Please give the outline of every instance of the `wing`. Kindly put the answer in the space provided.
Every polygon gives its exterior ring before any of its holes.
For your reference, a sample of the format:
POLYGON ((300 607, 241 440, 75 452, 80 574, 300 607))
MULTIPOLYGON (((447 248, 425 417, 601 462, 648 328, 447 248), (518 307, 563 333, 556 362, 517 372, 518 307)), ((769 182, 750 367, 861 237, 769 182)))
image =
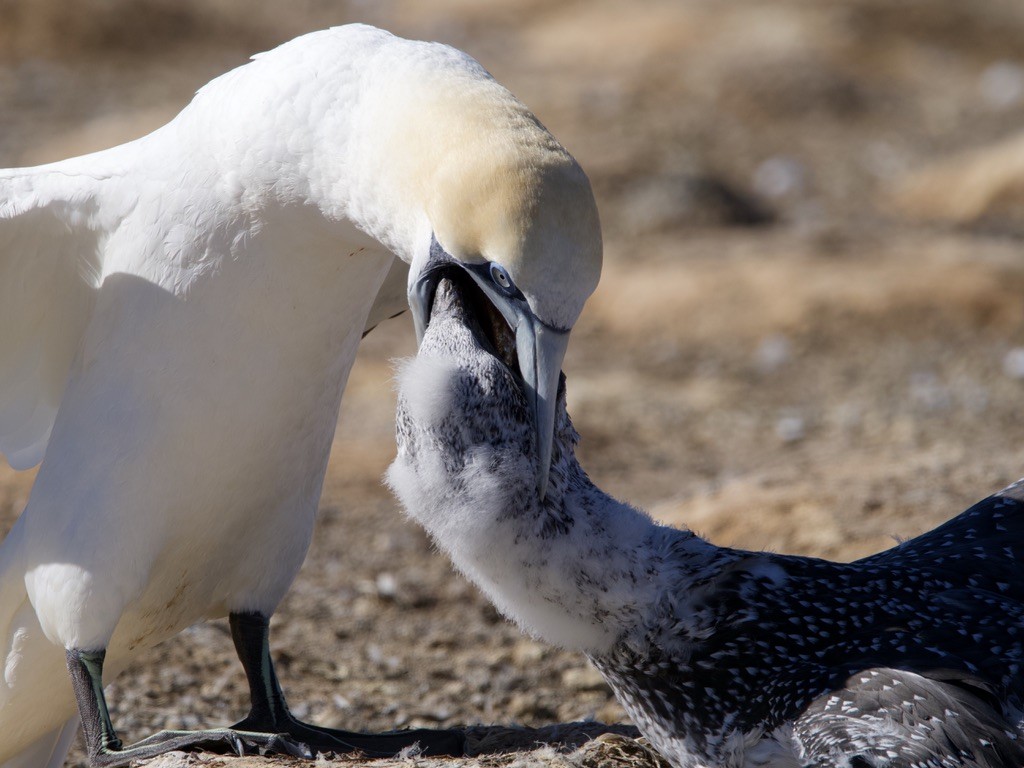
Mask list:
POLYGON ((1024 481, 1020 481, 981 501, 939 527, 904 542, 893 548, 860 560, 857 564, 876 567, 912 569, 919 573, 929 573, 947 584, 947 588, 983 589, 1024 603, 1024 579, 1020 579, 1020 563, 1024 561, 1024 481))
POLYGON ((916 766, 992 768, 1024 765, 1024 734, 985 698, 983 684, 959 673, 939 670, 932 673, 918 673, 878 666, 854 674, 842 689, 825 694, 814 701, 794 723, 793 734, 803 750, 808 766, 835 768, 846 766, 916 766))
POLYGON ((394 258, 390 269, 380 289, 368 316, 363 333, 364 337, 378 325, 385 320, 398 316, 408 309, 407 296, 407 286, 409 267, 405 262, 398 258, 394 258))
POLYGON ((36 168, 0 170, 0 450, 15 469, 27 469, 41 461, 73 359, 92 310, 101 268, 100 254, 104 214, 97 195, 104 180, 99 174, 83 172, 90 165, 88 157, 36 168))
POLYGON ((1019 630, 1024 620, 1024 606, 1012 599, 978 589, 926 590, 918 617, 889 615, 884 631, 866 626, 847 635, 846 646, 834 650, 847 659, 831 661, 827 650, 824 657, 834 668, 848 671, 833 679, 833 684, 794 720, 794 735, 804 748, 810 766, 920 766, 990 768, 1024 765, 1024 724, 1020 715, 1024 682, 1019 675, 1024 651, 1019 630))

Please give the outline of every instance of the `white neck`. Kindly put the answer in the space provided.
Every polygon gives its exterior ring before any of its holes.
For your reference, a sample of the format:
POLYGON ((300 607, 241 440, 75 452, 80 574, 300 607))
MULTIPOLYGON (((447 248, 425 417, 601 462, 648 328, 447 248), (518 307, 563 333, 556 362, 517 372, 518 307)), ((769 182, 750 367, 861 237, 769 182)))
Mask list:
POLYGON ((422 355, 398 374, 401 389, 411 420, 399 420, 399 453, 385 478, 411 517, 416 519, 466 576, 475 582, 503 613, 529 633, 557 645, 594 654, 606 653, 616 642, 628 642, 652 624, 650 614, 674 599, 680 587, 708 566, 716 548, 690 533, 657 525, 648 515, 612 498, 593 485, 572 454, 576 436, 564 413, 556 433, 554 460, 545 504, 538 503, 531 455, 509 450, 517 436, 491 444, 470 438, 468 446, 434 419, 448 410, 442 401, 451 390, 452 363, 422 355), (422 439, 423 432, 441 431, 446 437, 422 439))

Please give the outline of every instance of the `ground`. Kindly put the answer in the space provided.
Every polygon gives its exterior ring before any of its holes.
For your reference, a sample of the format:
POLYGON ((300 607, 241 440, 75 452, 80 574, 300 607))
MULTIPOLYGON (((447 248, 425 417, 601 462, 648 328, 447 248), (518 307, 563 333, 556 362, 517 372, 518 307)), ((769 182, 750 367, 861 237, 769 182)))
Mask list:
MULTIPOLYGON (((1017 0, 805 3, 801 0, 661 0, 384 2, 251 4, 238 0, 86 0, 71 15, 59 0, 5 2, 0 38, 0 166, 39 163, 121 142, 166 121, 210 77, 300 32, 357 19, 467 49, 525 101, 578 158, 594 182, 605 230, 606 264, 602 283, 575 331, 566 364, 571 412, 582 435, 581 459, 599 485, 674 525, 690 525, 717 543, 851 560, 923 531, 1024 474, 1024 169, 1018 133, 1024 122, 1024 9, 1017 0)), ((627 722, 606 686, 581 657, 533 642, 503 620, 400 513, 379 480, 393 455, 391 360, 414 352, 411 324, 401 317, 366 338, 345 396, 314 542, 304 569, 274 619, 273 638, 280 675, 298 714, 326 724, 362 729, 485 723, 543 726, 586 719, 627 722)), ((146 655, 108 688, 116 722, 130 740, 162 728, 224 724, 244 714, 246 690, 223 621, 195 627, 146 655)), ((459 760, 461 766, 556 763, 650 765, 653 757, 623 738, 610 736, 566 756, 547 751, 459 760)), ((33 475, 0 468, 0 514, 6 528, 27 501, 33 475)), ((286 764, 213 759, 210 765, 286 764)), ((163 766, 206 763, 195 758, 158 761, 163 766)))

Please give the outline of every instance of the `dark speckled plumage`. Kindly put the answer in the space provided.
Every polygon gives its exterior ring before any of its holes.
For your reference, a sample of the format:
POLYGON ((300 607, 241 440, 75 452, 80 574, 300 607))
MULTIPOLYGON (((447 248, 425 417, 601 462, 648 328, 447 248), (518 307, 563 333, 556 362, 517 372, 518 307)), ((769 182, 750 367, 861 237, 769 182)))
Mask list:
POLYGON ((514 377, 469 330, 473 324, 450 285, 444 287, 421 352, 456 365, 445 413, 425 420, 408 406, 412 382, 405 382, 400 399, 398 460, 417 486, 391 478, 410 515, 420 520, 459 566, 526 629, 587 653, 646 736, 675 766, 750 766, 855 768, 911 766, 1017 768, 1024 765, 1022 638, 1024 634, 1024 584, 1018 565, 1024 557, 1024 486, 1020 483, 986 499, 939 528, 852 564, 715 547, 688 531, 664 527, 595 488, 572 453, 577 437, 561 407, 548 497, 542 502, 532 490, 530 419, 514 377), (564 612, 566 628, 535 607, 547 603, 564 612), (472 525, 481 516, 489 516, 489 525, 472 525))
POLYGON ((976 505, 942 527, 877 555, 847 565, 806 558, 733 552, 736 556, 765 558, 785 576, 767 580, 740 570, 734 577, 725 569, 695 611, 714 629, 706 637, 687 640, 685 628, 678 634, 684 653, 664 652, 658 642, 638 650, 618 648, 607 656, 593 659, 635 716, 667 729, 683 727, 690 749, 714 766, 727 759, 729 731, 770 733, 789 724, 804 764, 818 766, 1024 766, 1021 721, 1024 609, 1021 579, 1008 571, 1024 551, 1024 507, 1019 484, 976 505))

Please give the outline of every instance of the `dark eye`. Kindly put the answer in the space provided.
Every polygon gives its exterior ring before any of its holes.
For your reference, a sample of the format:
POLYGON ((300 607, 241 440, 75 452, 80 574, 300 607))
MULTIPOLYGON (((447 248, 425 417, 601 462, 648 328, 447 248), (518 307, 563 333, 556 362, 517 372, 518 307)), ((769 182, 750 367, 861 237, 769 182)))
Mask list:
POLYGON ((490 274, 493 281, 504 290, 508 291, 513 289, 513 282, 505 269, 499 263, 493 262, 490 265, 490 274))

